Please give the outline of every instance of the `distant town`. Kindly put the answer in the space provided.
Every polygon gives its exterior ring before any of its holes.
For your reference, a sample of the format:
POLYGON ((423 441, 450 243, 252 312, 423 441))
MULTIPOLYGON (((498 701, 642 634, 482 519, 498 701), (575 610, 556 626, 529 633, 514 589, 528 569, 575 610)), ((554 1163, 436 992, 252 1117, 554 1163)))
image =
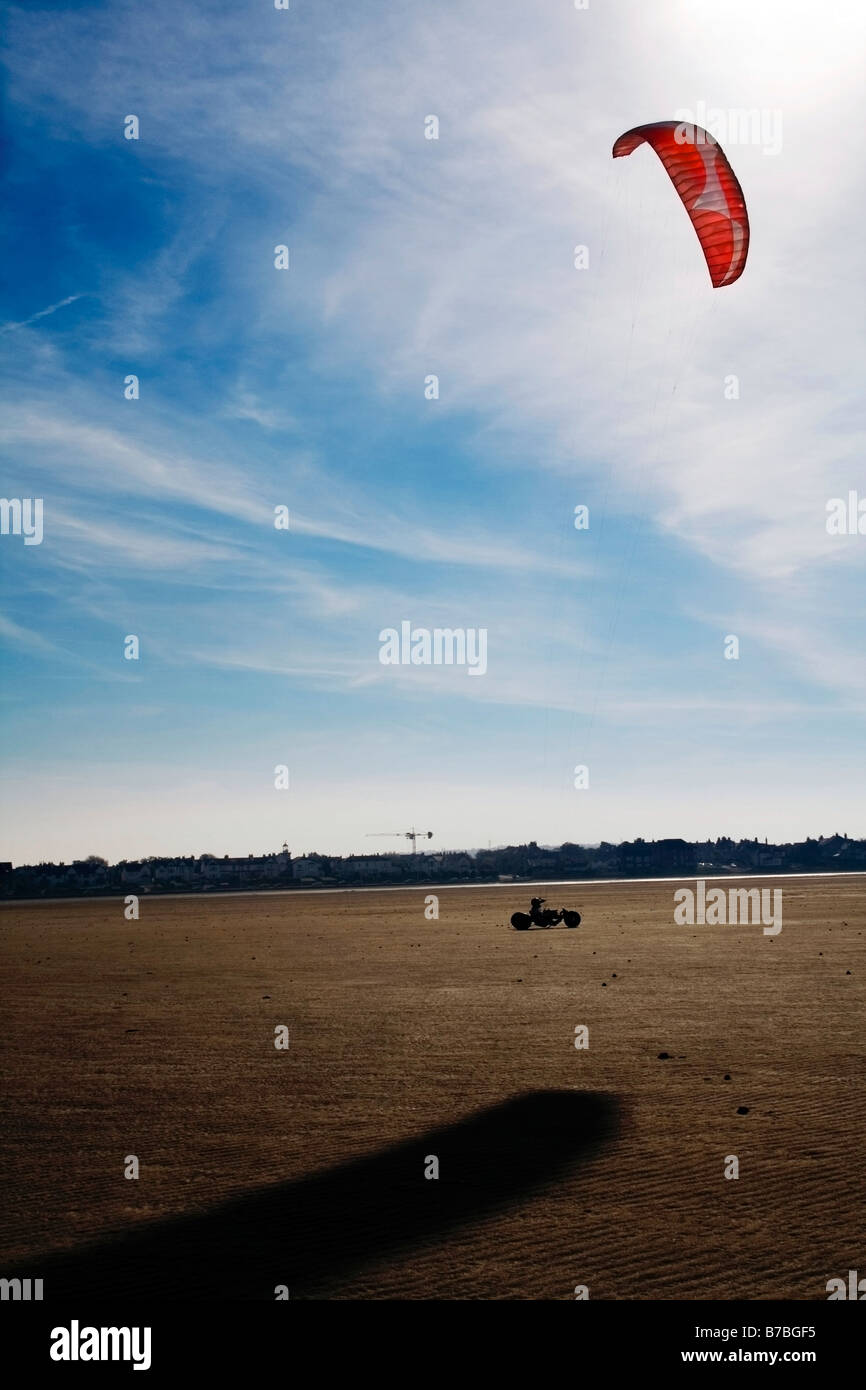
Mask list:
POLYGON ((415 885, 431 883, 484 883, 665 876, 866 871, 866 841, 835 835, 786 844, 725 838, 691 843, 678 838, 585 846, 567 842, 558 847, 529 844, 468 851, 412 852, 337 856, 310 852, 294 857, 285 843, 279 852, 242 857, 218 856, 156 857, 110 864, 96 854, 73 862, 15 866, 0 861, 0 899, 31 898, 309 888, 415 885))

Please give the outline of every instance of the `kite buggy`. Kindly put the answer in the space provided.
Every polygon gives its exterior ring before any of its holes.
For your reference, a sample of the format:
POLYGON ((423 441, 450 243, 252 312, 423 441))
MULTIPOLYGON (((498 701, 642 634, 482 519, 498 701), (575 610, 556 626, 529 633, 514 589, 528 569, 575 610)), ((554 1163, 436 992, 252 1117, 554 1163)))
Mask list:
POLYGON ((527 930, 532 927, 541 928, 552 928, 562 923, 568 928, 575 928, 580 925, 581 917, 579 912, 563 908, 557 910, 544 907, 545 899, 532 898, 529 913, 516 911, 511 917, 511 925, 517 930, 527 930))

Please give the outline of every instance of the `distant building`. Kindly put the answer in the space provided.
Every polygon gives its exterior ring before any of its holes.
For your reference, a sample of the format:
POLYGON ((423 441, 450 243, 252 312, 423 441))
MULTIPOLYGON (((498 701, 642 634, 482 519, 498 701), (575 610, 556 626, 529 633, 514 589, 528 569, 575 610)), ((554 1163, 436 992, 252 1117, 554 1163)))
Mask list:
POLYGON ((152 873, 150 865, 144 864, 137 861, 132 861, 121 866, 121 884, 150 884, 152 880, 152 873))
POLYGON ((310 855, 292 861, 292 875, 295 880, 312 880, 321 879, 327 873, 328 865, 322 856, 310 855))
POLYGON ((198 868, 196 860, 192 857, 186 858, 182 857, 175 859, 162 859, 153 863, 152 868, 153 883, 166 884, 192 884, 198 876, 198 868))
POLYGON ((356 855, 334 860, 335 875, 342 880, 362 881, 366 880, 381 881, 402 876, 402 867, 389 855, 356 855))
POLYGON ((272 880, 285 876, 291 875, 292 869, 292 862, 291 855, 286 849, 278 853, 256 860, 256 864, 263 876, 272 880))
POLYGON ((475 862, 468 853, 459 852, 444 852, 429 856, 429 859, 435 863, 437 873, 446 877, 460 876, 466 878, 475 876, 475 862))
POLYGON ((557 853, 560 869, 566 872, 578 872, 585 871, 590 863, 590 856, 586 849, 573 843, 567 842, 562 845, 557 853))
POLYGON ((694 872, 697 864, 697 854, 694 846, 681 839, 674 838, 648 842, 639 839, 632 843, 626 842, 619 847, 617 858, 617 869, 626 874, 660 874, 671 875, 694 872))

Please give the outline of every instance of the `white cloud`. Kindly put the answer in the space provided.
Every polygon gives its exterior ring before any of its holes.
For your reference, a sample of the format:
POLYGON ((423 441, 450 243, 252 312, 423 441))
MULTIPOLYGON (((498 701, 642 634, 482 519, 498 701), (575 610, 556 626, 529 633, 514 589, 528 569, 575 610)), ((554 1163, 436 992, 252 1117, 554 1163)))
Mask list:
POLYGON ((0 326, 0 333, 10 332, 28 326, 41 319, 52 315, 56 312, 81 298, 82 294, 76 294, 67 297, 41 310, 36 312, 26 319, 19 322, 8 322, 0 326))

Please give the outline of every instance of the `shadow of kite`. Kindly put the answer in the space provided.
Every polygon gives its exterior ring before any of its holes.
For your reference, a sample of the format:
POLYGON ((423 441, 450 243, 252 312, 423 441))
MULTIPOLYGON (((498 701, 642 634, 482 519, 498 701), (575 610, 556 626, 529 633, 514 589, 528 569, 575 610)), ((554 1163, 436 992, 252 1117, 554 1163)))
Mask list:
POLYGON ((266 1188, 202 1214, 176 1218, 134 1230, 112 1240, 49 1256, 10 1273, 43 1278, 45 1301, 70 1298, 211 1299, 274 1299, 276 1286, 287 1285, 291 1298, 334 1296, 341 1277, 407 1249, 430 1247, 458 1228, 519 1205, 592 1158, 619 1130, 619 1108, 613 1096, 575 1091, 546 1091, 526 1094, 374 1154, 298 1180, 266 1188), (438 1160, 438 1179, 425 1178, 433 1156, 438 1160))

